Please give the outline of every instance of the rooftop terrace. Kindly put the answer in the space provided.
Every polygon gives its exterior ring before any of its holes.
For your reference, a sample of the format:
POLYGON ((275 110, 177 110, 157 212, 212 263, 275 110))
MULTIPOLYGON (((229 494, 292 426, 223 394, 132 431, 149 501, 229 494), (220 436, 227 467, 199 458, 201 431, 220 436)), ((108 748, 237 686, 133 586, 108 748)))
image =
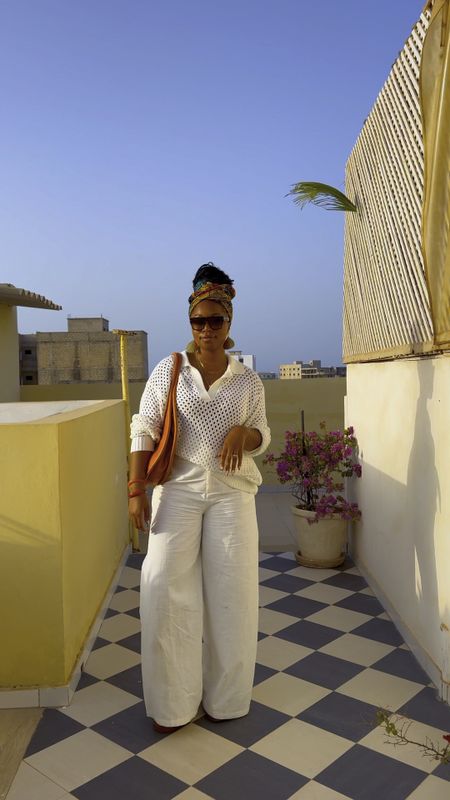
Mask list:
MULTIPOLYGON (((144 800, 257 798, 261 800, 446 800, 450 795, 450 765, 444 766, 421 755, 418 748, 388 745, 382 729, 374 727, 377 708, 384 705, 411 718, 410 737, 441 742, 443 733, 450 731, 450 708, 437 699, 435 690, 366 582, 350 560, 336 570, 314 570, 297 566, 293 552, 260 552, 260 607, 259 640, 252 708, 247 718, 215 724, 206 720, 200 707, 196 721, 168 737, 155 733, 144 711, 140 666, 139 582, 143 554, 130 554, 121 574, 70 707, 44 710, 10 789, 7 800, 124 800, 144 800)), ((259 510, 264 521, 261 539, 270 539, 275 550, 285 539, 272 524, 285 498, 269 493, 259 495, 259 510)))

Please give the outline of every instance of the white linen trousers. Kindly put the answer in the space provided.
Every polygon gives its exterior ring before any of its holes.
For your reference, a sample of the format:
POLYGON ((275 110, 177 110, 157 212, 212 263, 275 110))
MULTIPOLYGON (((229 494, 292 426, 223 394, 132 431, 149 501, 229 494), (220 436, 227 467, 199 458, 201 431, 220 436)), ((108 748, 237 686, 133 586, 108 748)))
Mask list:
POLYGON ((140 607, 142 634, 142 670, 144 697, 147 714, 163 726, 184 725, 194 718, 201 702, 206 712, 219 720, 245 716, 249 711, 256 658, 258 607, 258 535, 254 494, 230 487, 212 472, 182 459, 176 459, 171 479, 153 490, 151 523, 148 551, 142 566, 140 607))

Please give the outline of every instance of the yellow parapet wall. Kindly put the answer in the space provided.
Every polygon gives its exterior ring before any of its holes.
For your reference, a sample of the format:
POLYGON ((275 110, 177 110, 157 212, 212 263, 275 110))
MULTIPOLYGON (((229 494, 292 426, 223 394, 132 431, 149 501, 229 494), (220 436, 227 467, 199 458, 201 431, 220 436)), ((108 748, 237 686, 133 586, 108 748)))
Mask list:
POLYGON ((104 401, 97 404, 31 422, 4 423, 0 425, 0 473, 2 477, 0 500, 0 603, 3 610, 0 620, 1 657, 0 662, 0 688, 54 687, 67 684, 128 542, 126 483, 126 455, 123 431, 124 413, 122 401, 104 401))
MULTIPOLYGON (((301 430, 301 410, 304 409, 305 429, 319 431, 320 421, 324 421, 330 430, 342 429, 344 425, 344 402, 346 390, 346 378, 327 378, 288 380, 272 380, 264 381, 267 417, 272 437, 268 450, 278 453, 284 446, 284 435, 286 430, 301 430)), ((274 468, 262 465, 263 455, 255 460, 262 474, 264 485, 279 485, 274 468)))
MULTIPOLYGON (((283 444, 285 430, 300 429, 300 411, 305 410, 305 429, 310 430, 319 430, 319 424, 323 419, 330 429, 344 428, 344 400, 346 392, 346 378, 327 378, 288 380, 270 380, 264 381, 268 422, 272 432, 272 440, 269 450, 279 451, 283 444)), ((117 383, 104 384, 73 384, 21 386, 21 397, 22 401, 52 400, 101 399, 121 396, 121 385, 117 383)), ((132 414, 137 412, 140 398, 146 383, 130 383, 130 405, 132 414)), ((266 467, 262 464, 263 457, 258 457, 257 463, 266 485, 279 485, 273 469, 266 467)))

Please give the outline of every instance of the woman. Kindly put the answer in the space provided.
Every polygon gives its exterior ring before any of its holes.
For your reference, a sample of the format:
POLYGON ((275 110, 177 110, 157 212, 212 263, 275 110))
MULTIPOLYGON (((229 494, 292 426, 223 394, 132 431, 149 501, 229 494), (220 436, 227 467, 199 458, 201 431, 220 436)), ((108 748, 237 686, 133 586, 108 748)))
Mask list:
POLYGON ((129 513, 137 529, 144 529, 152 516, 148 552, 142 566, 141 587, 142 663, 144 700, 156 731, 167 734, 193 720, 201 702, 209 719, 220 720, 245 716, 249 711, 256 655, 258 598, 258 536, 254 498, 262 478, 252 459, 266 449, 271 438, 266 419, 263 385, 257 374, 224 352, 235 344, 229 337, 235 291, 230 277, 210 263, 198 269, 189 300, 189 315, 193 338, 183 355, 177 390, 179 433, 175 462, 169 481, 153 490, 151 513, 143 482, 150 453, 159 437, 172 368, 171 356, 160 362, 151 375, 142 396, 139 413, 133 416, 131 428, 130 487, 129 513))

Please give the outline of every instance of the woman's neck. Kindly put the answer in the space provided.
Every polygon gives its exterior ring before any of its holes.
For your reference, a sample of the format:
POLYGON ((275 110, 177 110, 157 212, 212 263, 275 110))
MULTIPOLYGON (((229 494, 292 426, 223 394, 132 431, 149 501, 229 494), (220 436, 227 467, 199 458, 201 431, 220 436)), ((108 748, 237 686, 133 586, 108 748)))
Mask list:
POLYGON ((214 351, 207 351, 195 350, 195 358, 199 366, 206 372, 212 372, 225 371, 228 365, 228 359, 224 350, 214 351))

